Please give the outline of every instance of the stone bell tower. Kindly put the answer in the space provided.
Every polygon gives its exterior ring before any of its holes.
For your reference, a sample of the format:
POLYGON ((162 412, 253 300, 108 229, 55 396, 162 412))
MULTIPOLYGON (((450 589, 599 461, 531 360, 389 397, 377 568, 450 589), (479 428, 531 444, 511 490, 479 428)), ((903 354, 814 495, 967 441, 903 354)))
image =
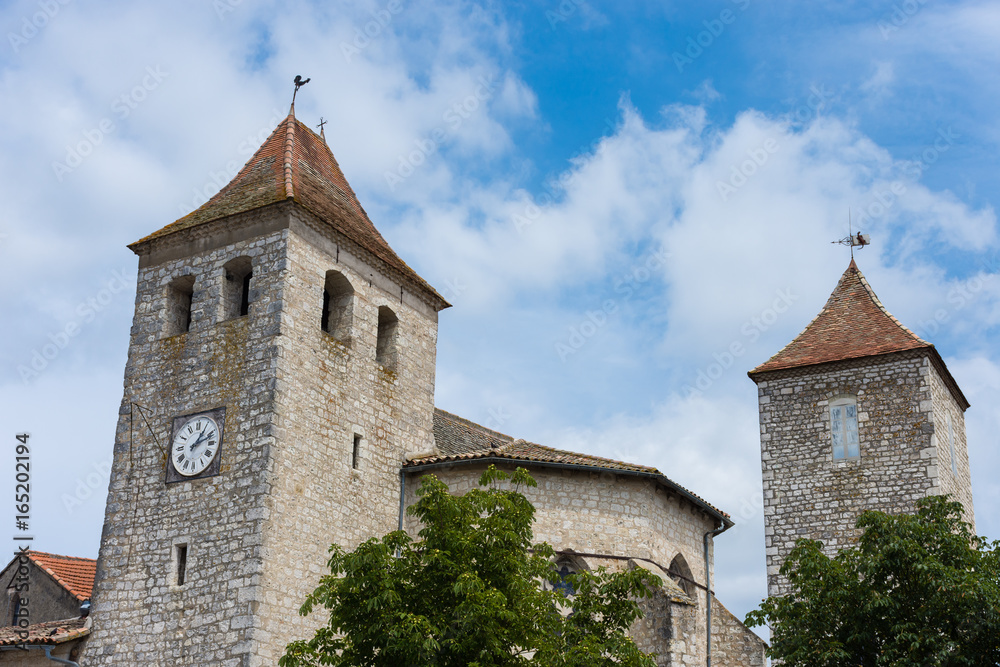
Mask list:
POLYGON ((918 498, 946 493, 964 504, 966 521, 974 522, 970 472, 963 415, 969 404, 934 346, 908 330, 885 309, 852 259, 823 309, 798 337, 748 375, 758 386, 768 586, 769 596, 787 593, 787 583, 778 572, 798 538, 822 540, 831 555, 850 544, 856 536, 855 522, 862 511, 913 512, 918 498))
POLYGON ((407 456, 432 450, 437 313, 449 304, 395 254, 370 221, 323 139, 295 119, 294 108, 233 180, 200 209, 129 246, 139 257, 138 289, 94 596, 93 627, 83 658, 86 665, 275 665, 289 639, 311 635, 320 618, 303 619, 296 612, 325 569, 330 543, 352 548, 366 538, 396 529, 400 502, 400 466, 407 456))

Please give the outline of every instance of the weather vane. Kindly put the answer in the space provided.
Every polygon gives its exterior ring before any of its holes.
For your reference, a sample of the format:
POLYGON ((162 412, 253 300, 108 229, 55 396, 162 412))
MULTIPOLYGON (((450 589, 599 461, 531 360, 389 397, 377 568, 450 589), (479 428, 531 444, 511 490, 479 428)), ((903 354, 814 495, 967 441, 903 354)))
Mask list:
POLYGON ((870 236, 859 232, 856 234, 853 233, 850 211, 849 212, 849 235, 832 243, 850 247, 852 260, 853 258, 853 251, 855 247, 863 248, 865 246, 870 245, 870 236))
POLYGON ((324 127, 327 122, 321 115, 320 122, 317 127, 320 129, 321 136, 324 140, 325 142, 325 138, 324 127))
POLYGON ((295 99, 299 88, 307 83, 312 79, 309 78, 303 79, 300 75, 296 75, 294 81, 295 88, 293 94, 292 106, 294 106, 295 99))

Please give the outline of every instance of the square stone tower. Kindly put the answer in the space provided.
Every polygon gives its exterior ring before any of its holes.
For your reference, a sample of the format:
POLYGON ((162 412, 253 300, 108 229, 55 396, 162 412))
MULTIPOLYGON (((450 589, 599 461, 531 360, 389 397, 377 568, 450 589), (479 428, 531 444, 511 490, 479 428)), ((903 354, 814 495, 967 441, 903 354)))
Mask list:
POLYGON ((365 539, 397 528, 401 466, 406 457, 433 449, 433 402, 438 312, 449 304, 396 255, 369 220, 324 140, 295 118, 293 110, 233 180, 200 209, 130 246, 139 257, 138 288, 94 598, 93 631, 82 660, 86 665, 275 665, 289 639, 311 635, 321 618, 302 619, 296 612, 325 569, 328 545, 335 542, 349 549, 365 539))
POLYGON ((885 309, 852 259, 823 309, 798 337, 748 375, 758 385, 768 588, 769 596, 787 593, 787 582, 778 572, 798 538, 822 540, 830 556, 850 545, 857 535, 855 523, 861 511, 914 512, 918 498, 946 493, 964 504, 966 521, 974 522, 970 472, 965 435, 964 411, 970 406, 936 349, 903 326, 885 309))

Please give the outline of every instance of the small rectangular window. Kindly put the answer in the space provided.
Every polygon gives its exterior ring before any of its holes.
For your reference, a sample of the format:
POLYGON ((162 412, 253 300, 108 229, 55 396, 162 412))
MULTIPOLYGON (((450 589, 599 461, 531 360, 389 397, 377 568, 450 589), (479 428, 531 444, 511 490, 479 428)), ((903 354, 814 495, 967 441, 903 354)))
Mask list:
POLYGON ((223 268, 224 277, 221 304, 222 308, 221 315, 221 320, 227 320, 248 315, 251 301, 251 283, 253 276, 252 263, 249 257, 241 256, 226 263, 223 268))
POLYGON ((846 401, 830 406, 831 431, 833 452, 833 459, 838 460, 848 458, 860 458, 857 413, 857 407, 854 401, 846 401))
POLYGON ((352 468, 357 470, 359 466, 360 450, 362 437, 356 433, 353 439, 352 462, 352 468))
POLYGON ((189 332, 192 319, 192 308, 193 288, 195 280, 194 276, 188 275, 179 277, 172 281, 167 289, 166 302, 166 310, 165 335, 171 336, 189 332))
POLYGON ((188 548, 186 544, 175 545, 176 557, 176 584, 179 586, 185 584, 187 553, 188 548))

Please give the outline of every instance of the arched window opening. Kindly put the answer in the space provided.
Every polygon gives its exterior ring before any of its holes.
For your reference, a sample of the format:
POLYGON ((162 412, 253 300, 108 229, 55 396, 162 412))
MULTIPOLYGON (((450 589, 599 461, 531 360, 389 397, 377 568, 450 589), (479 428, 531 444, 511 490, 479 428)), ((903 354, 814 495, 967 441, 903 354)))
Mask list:
POLYGON ((350 283, 344 275, 336 271, 331 270, 326 273, 322 307, 321 328, 340 342, 346 342, 350 339, 353 311, 354 290, 350 283))
POLYGON ((224 279, 222 295, 222 304, 223 310, 222 319, 231 319, 247 315, 249 311, 250 300, 250 290, 251 280, 253 276, 251 260, 247 257, 238 257, 224 265, 224 279))
POLYGON ((688 596, 694 596, 696 590, 693 575, 683 555, 678 553, 672 561, 668 569, 668 574, 684 591, 688 596))
POLYGON ((572 575, 588 569, 587 565, 580 559, 574 557, 568 554, 560 554, 554 564, 556 576, 552 582, 552 589, 559 592, 565 597, 570 597, 575 595, 575 588, 569 578, 572 575))
POLYGON ((833 460, 850 459, 856 459, 860 457, 860 453, 856 399, 852 397, 844 397, 830 402, 830 413, 833 460))
POLYGON ((174 279, 167 287, 165 319, 165 336, 171 336, 181 334, 189 331, 192 317, 192 297, 195 280, 194 276, 186 275, 174 279))
POLYGON ((386 368, 391 369, 395 368, 397 360, 397 348, 398 318, 392 310, 384 306, 380 306, 378 312, 378 329, 376 349, 376 362, 386 368))

